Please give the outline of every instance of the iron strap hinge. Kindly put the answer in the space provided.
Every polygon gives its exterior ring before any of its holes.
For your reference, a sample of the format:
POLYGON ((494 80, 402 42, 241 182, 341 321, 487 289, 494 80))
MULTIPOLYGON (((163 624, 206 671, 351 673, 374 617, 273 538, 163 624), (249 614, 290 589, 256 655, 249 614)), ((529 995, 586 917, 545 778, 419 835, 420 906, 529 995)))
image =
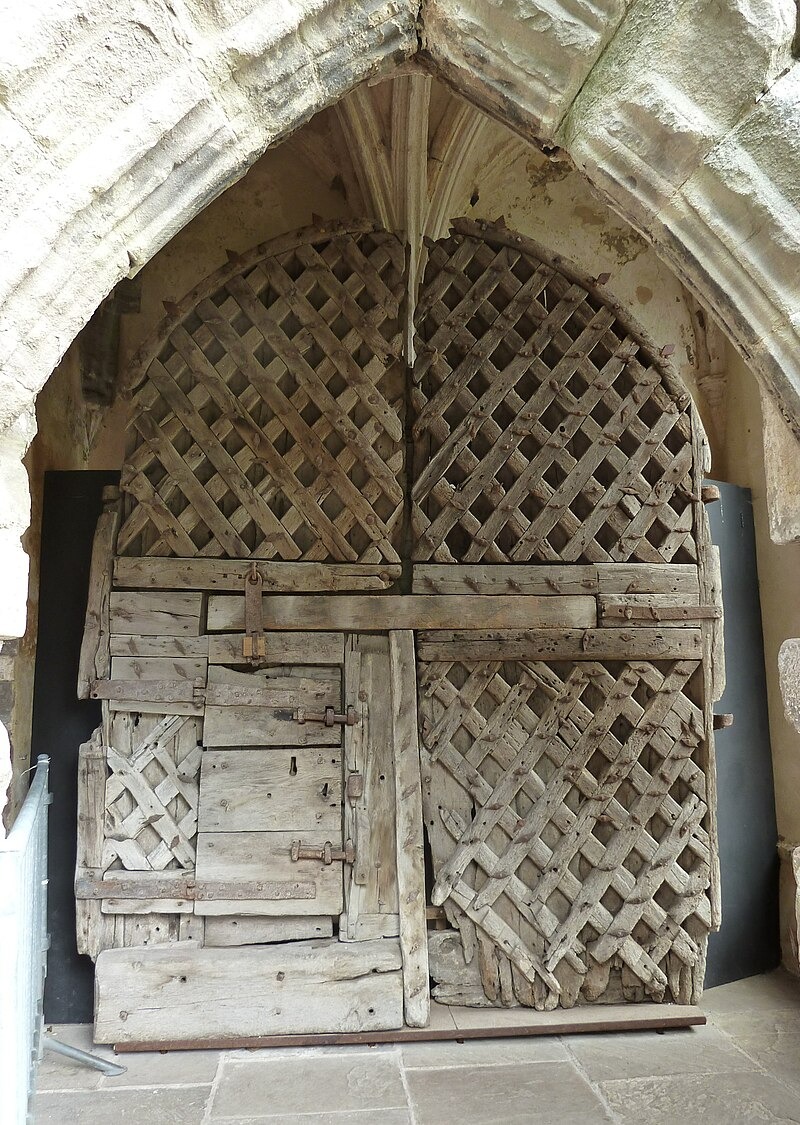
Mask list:
POLYGON ((331 706, 326 706, 323 711, 312 711, 300 708, 293 711, 292 718, 301 725, 307 722, 316 722, 323 723, 326 727, 331 727, 337 724, 349 726, 357 725, 360 721, 360 717, 355 707, 348 705, 343 713, 339 713, 331 706))
POLYGON ((254 662, 264 659, 266 655, 266 650, 263 626, 263 579, 257 568, 256 562, 252 560, 249 572, 245 578, 245 635, 242 642, 242 653, 245 658, 254 662))
POLYGON ((352 865, 355 861, 355 847, 352 840, 348 839, 342 847, 334 846, 330 840, 321 845, 310 845, 299 840, 291 841, 290 859, 294 862, 304 859, 318 860, 329 866, 334 861, 347 863, 352 865))

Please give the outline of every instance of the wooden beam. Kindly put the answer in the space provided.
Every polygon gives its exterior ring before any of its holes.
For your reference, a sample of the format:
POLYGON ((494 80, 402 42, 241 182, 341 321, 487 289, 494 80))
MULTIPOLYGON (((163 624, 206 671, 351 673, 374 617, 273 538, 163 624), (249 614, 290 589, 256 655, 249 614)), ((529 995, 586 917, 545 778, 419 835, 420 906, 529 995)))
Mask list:
MULTIPOLYGON (((286 630, 301 628, 306 630, 379 631, 391 630, 459 628, 482 629, 509 629, 517 627, 544 629, 587 629, 596 626, 596 603, 594 597, 568 596, 473 596, 465 608, 464 597, 441 595, 393 595, 289 596, 265 596, 262 604, 265 629, 286 630)), ((211 632, 244 629, 244 597, 220 596, 209 597, 208 627, 211 632)))
POLYGON ((90 569, 87 608, 79 660, 78 681, 78 699, 88 699, 91 680, 108 675, 109 661, 109 601, 111 589, 110 569, 115 547, 120 518, 119 489, 106 487, 103 491, 104 508, 98 520, 93 541, 90 569))
POLYGON ((155 1043, 183 1040, 197 1047, 210 1040, 281 1033, 349 1032, 399 1027, 402 1023, 401 955, 397 939, 344 943, 329 939, 234 948, 201 948, 193 941, 103 951, 97 962, 95 1040, 99 1042, 149 1041, 155 1043))
MULTIPOLYGON (((692 1005, 645 1003, 594 1004, 566 1009, 538 1011, 516 1007, 509 1010, 491 1008, 491 1023, 481 1009, 467 1009, 435 1005, 436 1019, 426 1028, 401 1027, 394 1030, 370 1032, 349 1032, 206 1039, 202 1044, 205 1048, 220 1050, 292 1047, 355 1045, 432 1041, 453 1041, 645 1030, 666 1030, 706 1025, 707 1020, 701 1009, 692 1005)), ((195 1039, 167 1041, 138 1041, 118 1042, 114 1048, 121 1053, 158 1050, 184 1050, 199 1046, 195 1039)))
POLYGON ((253 563, 262 579, 264 591, 292 593, 352 590, 383 590, 399 578, 402 568, 396 564, 321 563, 317 562, 274 562, 261 560, 183 559, 156 557, 131 558, 119 557, 114 561, 114 586, 119 588, 194 590, 240 593, 253 563))
POLYGON ((428 1022, 430 1011, 424 857, 424 848, 420 760, 417 727, 416 669, 413 635, 410 631, 393 631, 389 633, 392 721, 396 806, 397 876, 405 1022, 411 1027, 424 1027, 428 1022))
POLYGON ((608 628, 580 630, 448 631, 422 632, 418 638, 417 651, 420 659, 429 661, 462 659, 473 660, 559 659, 580 660, 613 660, 675 658, 700 658, 702 654, 701 632, 696 628, 637 628, 619 629, 608 628))

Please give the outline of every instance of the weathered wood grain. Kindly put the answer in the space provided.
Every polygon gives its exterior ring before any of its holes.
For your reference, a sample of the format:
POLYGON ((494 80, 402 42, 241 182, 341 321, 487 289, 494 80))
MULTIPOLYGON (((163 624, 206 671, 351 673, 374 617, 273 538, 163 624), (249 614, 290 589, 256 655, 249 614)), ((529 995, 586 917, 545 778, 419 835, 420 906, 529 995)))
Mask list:
POLYGON ((337 670, 330 668, 320 669, 314 678, 309 674, 298 676, 277 675, 270 671, 240 672, 212 664, 209 670, 208 699, 205 710, 203 743, 208 747, 291 746, 339 746, 341 742, 341 726, 326 727, 323 723, 313 722, 300 723, 292 716, 297 709, 318 710, 332 705, 338 712, 341 705, 341 680, 337 670))
MULTIPOLYGON (((81 745, 78 755, 76 890, 81 871, 86 868, 101 869, 105 840, 104 835, 106 792, 106 755, 102 743, 101 733, 98 728, 89 741, 81 745)), ((87 901, 76 893, 76 928, 78 952, 96 959, 100 951, 114 944, 115 926, 114 919, 104 917, 99 900, 87 901)))
MULTIPOLYGON (((186 637, 154 636, 141 636, 133 634, 112 634, 110 638, 110 653, 112 657, 137 658, 145 658, 208 659, 209 640, 208 636, 186 637)), ((238 647, 241 651, 241 637, 238 637, 238 647)))
MULTIPOLYGON (((241 592, 254 560, 193 558, 183 559, 156 557, 131 558, 119 557, 114 560, 114 588, 193 590, 212 592, 241 592)), ((357 590, 383 590, 400 577, 401 567, 396 564, 331 563, 313 562, 273 562, 256 559, 256 568, 262 579, 264 591, 290 593, 357 590)))
POLYGON ((339 750, 301 747, 292 749, 274 748, 267 750, 205 750, 202 757, 198 827, 201 832, 254 832, 277 831, 287 828, 299 832, 339 834, 341 830, 342 773, 339 750))
MULTIPOLYGON (((590 628, 596 626, 596 603, 593 597, 552 595, 548 597, 475 595, 469 602, 469 621, 465 622, 463 597, 443 595, 392 595, 288 596, 276 595, 264 598, 264 623, 266 629, 345 630, 401 630, 449 628, 459 625, 475 629, 527 627, 534 628, 590 628)), ((217 595, 209 598, 208 627, 211 631, 244 629, 244 598, 217 595)))
POLYGON ((412 593, 422 595, 452 595, 456 594, 549 596, 556 595, 585 595, 597 593, 599 586, 597 570, 594 565, 507 565, 414 563, 412 569, 412 593))
POLYGON ((333 921, 329 916, 288 917, 241 916, 232 915, 228 916, 209 916, 204 919, 204 945, 210 947, 233 947, 332 937, 333 921))
MULTIPOLYGON (((344 635, 340 632, 273 632, 264 632, 265 654, 260 661, 261 666, 288 665, 341 665, 344 660, 344 635)), ((240 664, 242 660, 242 633, 209 635, 206 639, 210 664, 240 664)))
POLYGON ((700 591, 697 566, 693 564, 645 564, 599 563, 595 566, 599 594, 629 594, 642 593, 679 595, 688 604, 698 604, 700 591))
POLYGON ((391 673, 391 705, 396 801, 397 876, 400 940, 403 962, 403 987, 405 1022, 410 1026, 426 1026, 430 1012, 425 884, 422 800, 417 722, 416 673, 413 636, 410 631, 392 630, 389 635, 391 673))
POLYGON ((200 633, 200 616, 203 596, 199 593, 164 591, 153 592, 113 591, 110 596, 110 628, 112 633, 158 636, 198 637, 200 633))
POLYGON ((333 835, 333 843, 341 846, 341 835, 303 833, 293 830, 278 832, 199 832, 197 842, 197 881, 224 884, 230 888, 229 900, 218 898, 197 903, 195 909, 198 914, 226 915, 235 914, 300 915, 340 915, 343 906, 342 865, 335 862, 330 865, 314 860, 291 861, 291 844, 299 838, 314 845, 322 844, 333 835), (288 888, 296 884, 311 885, 314 891, 312 896, 300 898, 292 897, 247 899, 238 893, 239 889, 260 878, 288 888))
POLYGON ((111 681, 137 681, 141 682, 164 681, 185 681, 193 686, 197 680, 206 681, 207 661, 203 656, 149 656, 145 658, 138 656, 112 656, 111 665, 111 681))
POLYGON ((374 941, 345 944, 327 940, 235 948, 199 948, 192 941, 163 946, 106 951, 98 960, 96 979, 95 1040, 106 1043, 146 1040, 154 1043, 183 1038, 201 1046, 204 1040, 222 1036, 329 1031, 365 1031, 402 1026, 402 987, 399 943, 393 939, 374 941))
POLYGON ((398 933, 394 763, 392 748, 391 703, 387 686, 391 678, 388 636, 356 634, 349 639, 345 667, 345 700, 357 701, 361 722, 344 730, 345 777, 362 779, 344 803, 344 835, 355 843, 356 863, 345 866, 345 910, 340 920, 340 940, 358 940, 398 933), (380 918, 390 916, 395 922, 380 923, 380 918))
POLYGON ((111 567, 120 519, 119 489, 109 488, 103 490, 104 508, 98 520, 93 541, 86 614, 78 667, 78 699, 87 699, 91 680, 107 676, 109 661, 109 601, 111 589, 111 567))
POLYGON ((711 605, 687 604, 685 598, 678 594, 638 594, 598 596, 598 622, 600 626, 615 627, 622 625, 633 627, 652 627, 657 625, 676 627, 684 624, 697 627, 701 621, 718 619, 721 615, 719 607, 711 605))
POLYGON ((638 628, 606 628, 575 630, 442 631, 423 631, 418 638, 418 656, 425 661, 462 659, 479 660, 546 659, 592 660, 653 659, 669 657, 699 657, 701 652, 700 629, 682 627, 638 628))

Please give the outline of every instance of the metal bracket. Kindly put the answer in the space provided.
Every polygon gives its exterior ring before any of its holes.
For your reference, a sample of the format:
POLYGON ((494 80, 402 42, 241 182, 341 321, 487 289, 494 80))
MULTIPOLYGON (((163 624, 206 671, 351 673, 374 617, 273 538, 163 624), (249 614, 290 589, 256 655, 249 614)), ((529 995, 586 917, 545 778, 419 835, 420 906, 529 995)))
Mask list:
POLYGON ((253 560, 245 580, 245 626, 246 634, 243 639, 242 646, 242 653, 245 659, 255 662, 265 659, 266 649, 263 627, 263 602, 262 598, 263 578, 259 572, 255 561, 253 560))
POLYGON ((292 841, 290 855, 292 861, 297 862, 302 859, 318 860, 329 866, 333 861, 340 862, 345 862, 352 865, 355 860, 355 847, 352 840, 348 839, 343 847, 333 846, 330 840, 318 846, 304 843, 298 840, 292 841))
POLYGON ((360 717, 355 707, 347 706, 344 713, 337 713, 333 706, 328 706, 322 711, 308 711, 303 708, 298 708, 292 712, 292 718, 301 725, 307 722, 316 722, 323 723, 326 727, 331 727, 337 724, 341 725, 352 726, 360 724, 360 717))

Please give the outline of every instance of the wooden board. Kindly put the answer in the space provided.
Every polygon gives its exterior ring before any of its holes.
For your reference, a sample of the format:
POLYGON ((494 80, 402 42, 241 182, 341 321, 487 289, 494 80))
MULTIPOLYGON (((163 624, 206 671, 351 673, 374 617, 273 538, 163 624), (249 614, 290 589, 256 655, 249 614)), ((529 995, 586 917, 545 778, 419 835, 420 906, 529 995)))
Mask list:
POLYGON ((266 671, 241 672, 213 665, 209 668, 208 701, 205 709, 204 744, 208 747, 229 746, 337 746, 341 744, 341 726, 327 727, 321 722, 300 723, 292 717, 295 710, 318 711, 332 705, 339 712, 341 705, 341 679, 338 670, 324 669, 297 676, 281 675, 266 671), (253 702, 253 689, 261 693, 260 702, 253 702))
MULTIPOLYGON (((134 634, 112 634, 110 638, 110 653, 111 657, 140 658, 144 657, 165 658, 207 658, 209 646, 208 636, 184 637, 158 636, 142 636, 134 634)), ((241 649, 241 638, 239 638, 239 649, 241 649)))
POLYGON ((427 936, 422 798, 417 720, 416 671, 413 636, 410 631, 392 631, 389 636, 391 679, 392 746, 394 757, 396 804, 397 876, 401 950, 403 957, 403 986, 405 1022, 411 1027, 426 1026, 430 1008, 427 936))
POLYGON ((158 636, 198 637, 200 633, 201 594, 165 591, 151 592, 115 591, 110 594, 110 628, 112 633, 158 636))
MULTIPOLYGON (((264 632, 265 654, 259 661, 259 666, 292 665, 342 665, 344 658, 344 635, 340 632, 272 632, 264 632)), ((206 640, 210 664, 242 664, 242 633, 211 635, 206 640)))
POLYGON ((205 682, 207 669, 207 660, 202 656, 111 656, 111 679, 117 681, 137 681, 142 682, 163 681, 179 681, 183 680, 192 685, 198 679, 205 682))
MULTIPOLYGON (((251 572, 252 560, 183 558, 117 558, 114 562, 114 584, 116 588, 162 589, 241 592, 246 578, 251 572)), ((299 593, 308 591, 371 590, 385 589, 400 577, 401 567, 396 564, 322 563, 316 562, 271 562, 256 560, 256 568, 262 579, 265 592, 299 593)))
POLYGON ((345 698, 356 700, 362 722, 344 729, 344 761, 346 778, 356 775, 361 778, 360 795, 354 793, 346 798, 344 806, 344 836, 354 841, 356 862, 345 867, 345 910, 340 919, 340 940, 358 940, 399 934, 397 882, 395 808, 396 802, 391 720, 389 640, 387 636, 361 634, 349 638, 345 667, 345 698))
POLYGON ((386 938, 378 941, 344 944, 329 940, 237 948, 199 948, 194 942, 102 952, 96 967, 95 1041, 106 1044, 142 1040, 158 1043, 178 1039, 191 1040, 195 1047, 219 1037, 330 1031, 359 1031, 398 1027, 402 1025, 402 992, 399 941, 386 938))
MULTIPOLYGON (((475 595, 469 601, 469 619, 466 623, 463 597, 443 595, 395 595, 287 596, 275 595, 264 599, 263 608, 265 629, 294 629, 300 624, 306 630, 386 631, 392 629, 433 629, 460 626, 478 629, 526 627, 535 628, 590 628, 596 626, 596 605, 594 597, 568 596, 543 597, 475 595)), ((244 598, 217 595, 209 598, 208 627, 210 631, 244 629, 244 598)))
POLYGON ((333 922, 329 916, 289 916, 285 917, 241 916, 209 916, 205 918, 204 937, 203 944, 208 947, 232 947, 331 937, 333 933, 333 922))
POLYGON ((416 594, 493 594, 545 596, 563 594, 585 595, 597 593, 618 594, 633 593, 676 594, 685 602, 697 602, 699 597, 697 567, 689 564, 662 564, 658 565, 606 563, 602 564, 513 565, 413 563, 412 591, 416 594))
MULTIPOLYGON (((698 1006, 661 1003, 594 1004, 568 1010, 536 1011, 528 1009, 478 1009, 459 1007, 447 1007, 433 1003, 430 1024, 424 1028, 402 1027, 388 1031, 222 1038, 205 1041, 202 1046, 208 1049, 239 1050, 356 1045, 365 1046, 396 1043, 475 1040, 635 1031, 659 1031, 683 1029, 707 1024, 707 1018, 698 1006)), ((146 1041, 118 1042, 114 1048, 122 1054, 154 1050, 185 1050, 198 1046, 192 1039, 154 1042, 146 1041)))
MULTIPOLYGON (((292 842, 300 837, 296 831, 268 832, 199 832, 197 840, 197 882, 208 881, 230 886, 230 900, 218 899, 196 903, 195 912, 199 914, 226 915, 235 914, 298 915, 339 915, 343 906, 342 865, 335 862, 329 865, 316 860, 291 861, 290 854, 292 842), (301 899, 287 896, 270 900, 237 897, 237 886, 265 878, 279 885, 291 886, 297 883, 313 885, 315 895, 301 899)), ((306 833, 302 840, 316 846, 324 843, 331 835, 306 833)), ((340 836, 332 841, 337 845, 341 843, 340 836)))
POLYGON ((340 835, 341 829, 341 758, 338 750, 302 747, 293 749, 275 748, 268 750, 205 750, 202 756, 198 826, 200 832, 258 832, 279 831, 288 827, 293 831, 340 835))
POLYGON ((77 695, 79 699, 87 699, 91 681, 108 675, 109 657, 109 602, 111 587, 111 566, 120 518, 119 489, 112 487, 103 490, 104 507, 97 524, 93 541, 86 615, 79 660, 77 695))
POLYGON ((675 627, 683 625, 698 626, 701 621, 719 619, 722 611, 716 606, 687 604, 683 596, 678 594, 639 594, 603 595, 598 598, 598 622, 600 626, 619 627, 623 625, 630 627, 675 627))
POLYGON ((592 660, 656 659, 667 657, 698 658, 701 654, 701 634, 699 628, 603 628, 583 630, 425 631, 418 636, 418 658, 428 661, 460 659, 487 660, 521 659, 592 660))

